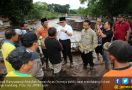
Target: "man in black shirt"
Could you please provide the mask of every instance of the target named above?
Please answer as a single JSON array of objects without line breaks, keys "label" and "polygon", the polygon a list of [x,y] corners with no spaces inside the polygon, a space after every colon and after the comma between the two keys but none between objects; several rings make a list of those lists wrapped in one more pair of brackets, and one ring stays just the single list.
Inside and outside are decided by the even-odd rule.
[{"label": "man in black shirt", "polygon": [[55,28],[49,28],[48,32],[48,36],[45,40],[45,45],[47,49],[49,60],[52,65],[52,69],[54,70],[54,74],[58,74],[61,70],[62,64],[61,65],[62,60],[61,59],[61,55],[62,47],[59,41],[56,39],[57,31]]},{"label": "man in black shirt", "polygon": [[[106,23],[105,21],[104,27],[104,31],[99,30],[100,32],[99,33],[102,38],[102,45],[103,45],[107,42],[111,42],[111,40],[113,36],[113,31],[111,29],[112,25],[108,20]],[[109,61],[107,55],[107,53],[104,49],[103,51],[103,61],[104,59],[106,69],[110,69],[109,66]],[[99,27],[98,29],[100,29]]]}]

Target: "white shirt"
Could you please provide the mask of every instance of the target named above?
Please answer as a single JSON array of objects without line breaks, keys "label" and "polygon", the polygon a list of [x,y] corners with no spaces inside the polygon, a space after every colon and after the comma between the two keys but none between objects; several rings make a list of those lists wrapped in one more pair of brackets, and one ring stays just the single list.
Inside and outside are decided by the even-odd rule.
[{"label": "white shirt", "polygon": [[64,26],[59,26],[57,29],[58,35],[58,39],[65,40],[70,39],[70,36],[67,35],[67,33],[60,31],[63,30],[64,30],[68,32],[69,33],[73,34],[73,31],[71,26],[67,24],[63,27]]}]

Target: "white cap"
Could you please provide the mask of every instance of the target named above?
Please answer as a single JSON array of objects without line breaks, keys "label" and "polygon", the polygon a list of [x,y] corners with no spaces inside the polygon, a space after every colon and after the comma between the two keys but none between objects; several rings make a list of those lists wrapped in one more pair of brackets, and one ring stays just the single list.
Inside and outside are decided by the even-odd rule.
[{"label": "white cap", "polygon": [[16,29],[15,28],[15,32],[19,35],[25,34],[26,32],[26,30]]}]

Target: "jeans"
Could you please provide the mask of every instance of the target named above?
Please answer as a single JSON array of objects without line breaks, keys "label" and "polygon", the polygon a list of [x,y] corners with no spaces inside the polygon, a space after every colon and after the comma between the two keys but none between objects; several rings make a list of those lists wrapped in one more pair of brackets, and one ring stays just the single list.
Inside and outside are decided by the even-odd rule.
[{"label": "jeans", "polygon": [[108,58],[108,55],[106,50],[103,50],[103,54],[102,57],[103,55],[103,60],[105,64],[105,67],[108,68],[109,68],[110,62]]}]

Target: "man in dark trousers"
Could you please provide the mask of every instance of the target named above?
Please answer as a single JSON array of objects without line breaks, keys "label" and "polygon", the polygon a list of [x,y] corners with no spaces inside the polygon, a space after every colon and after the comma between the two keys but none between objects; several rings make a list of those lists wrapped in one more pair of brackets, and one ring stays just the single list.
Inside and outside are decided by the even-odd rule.
[{"label": "man in dark trousers", "polygon": [[48,32],[48,36],[45,40],[45,46],[46,46],[49,59],[49,60],[52,65],[52,67],[50,67],[54,70],[54,74],[56,75],[59,74],[60,70],[61,72],[62,64],[61,55],[62,47],[60,43],[57,39],[56,37],[57,35],[57,30],[54,28],[49,28]]},{"label": "man in dark trousers", "polygon": [[[110,21],[106,21],[104,24],[104,30],[102,31],[99,27],[97,28],[99,32],[99,35],[102,39],[102,46],[108,42],[111,42],[113,36],[113,32],[111,28],[112,27],[112,23]],[[110,63],[108,59],[107,52],[107,51],[103,49],[103,51],[102,49],[103,53],[102,57],[103,55],[103,60],[105,63],[105,68],[109,70],[110,68]]]},{"label": "man in dark trousers", "polygon": [[[36,33],[37,37],[38,35],[39,41],[38,39],[39,45],[40,46],[42,47],[42,52],[40,51],[42,55],[45,54],[44,55],[46,64],[46,68],[48,68],[49,67],[48,62],[48,58],[47,51],[45,47],[44,42],[45,39],[48,35],[48,31],[49,27],[48,20],[47,18],[42,18],[41,21],[41,26],[37,28]],[[42,60],[42,64],[44,64],[43,59]],[[40,50],[40,47],[39,48]],[[42,56],[42,57],[43,57],[43,56]]]},{"label": "man in dark trousers", "polygon": [[64,17],[60,17],[59,20],[60,22],[59,23],[60,25],[57,30],[58,30],[58,36],[59,40],[63,47],[63,52],[62,50],[64,59],[64,64],[67,64],[67,55],[69,57],[70,61],[70,67],[74,66],[73,65],[73,61],[71,51],[71,43],[70,38],[73,34],[73,31],[71,26],[66,23],[66,18]]},{"label": "man in dark trousers", "polygon": [[87,69],[87,65],[89,64],[90,66],[90,70],[93,70],[94,65],[93,60],[93,54],[92,56],[93,52],[97,46],[97,36],[95,32],[95,31],[92,30],[90,26],[91,24],[92,23],[88,20],[85,20],[83,23],[83,29],[81,33],[81,38],[80,42],[79,49],[81,53],[81,57],[83,61],[83,68],[86,69]]}]

